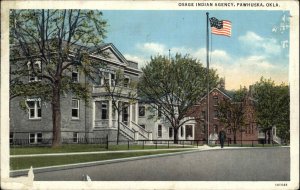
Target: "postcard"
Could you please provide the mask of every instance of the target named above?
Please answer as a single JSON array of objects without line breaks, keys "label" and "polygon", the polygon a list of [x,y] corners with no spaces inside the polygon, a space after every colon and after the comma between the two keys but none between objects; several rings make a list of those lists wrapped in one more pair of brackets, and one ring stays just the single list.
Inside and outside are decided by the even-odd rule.
[{"label": "postcard", "polygon": [[5,1],[1,2],[1,179],[1,188],[6,189],[299,189],[299,24],[299,3],[293,0],[253,1],[104,1],[78,1],[72,0],[50,1]]}]

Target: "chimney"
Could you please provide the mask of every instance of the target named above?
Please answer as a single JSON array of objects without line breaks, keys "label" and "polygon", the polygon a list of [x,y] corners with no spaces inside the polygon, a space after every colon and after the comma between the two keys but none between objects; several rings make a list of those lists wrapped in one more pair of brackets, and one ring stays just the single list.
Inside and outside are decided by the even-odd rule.
[{"label": "chimney", "polygon": [[225,90],[225,78],[220,78],[220,81],[218,85],[218,88],[222,90]]}]

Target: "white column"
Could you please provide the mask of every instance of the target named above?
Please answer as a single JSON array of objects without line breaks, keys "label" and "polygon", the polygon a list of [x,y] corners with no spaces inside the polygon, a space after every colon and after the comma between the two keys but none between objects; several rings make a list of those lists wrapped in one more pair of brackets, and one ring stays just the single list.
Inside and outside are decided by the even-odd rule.
[{"label": "white column", "polygon": [[122,102],[120,101],[118,101],[118,107],[121,111],[119,118],[120,116],[120,122],[122,122],[123,114]]},{"label": "white column", "polygon": [[108,127],[112,127],[112,100],[109,100],[108,103]]},{"label": "white column", "polygon": [[135,115],[135,111],[136,107],[135,109],[135,103],[133,103],[131,109],[132,107],[131,117],[133,122],[136,122]]},{"label": "white column", "polygon": [[[118,112],[116,108],[115,110],[115,115],[114,113],[115,117],[114,118],[115,122],[115,126],[113,127],[117,127],[118,123],[117,124],[118,116]],[[116,101],[115,105],[118,106],[119,101],[116,100]]]},{"label": "white column", "polygon": [[95,125],[95,101],[93,101],[92,104],[92,126],[94,129]]},{"label": "white column", "polygon": [[195,125],[196,124],[192,125],[192,139],[195,140]]},{"label": "white column", "polygon": [[132,114],[132,105],[130,102],[128,108],[129,109],[128,112],[129,116],[128,114],[128,127],[131,128]]},{"label": "white column", "polygon": [[136,102],[135,105],[135,122],[138,123],[138,115],[139,111],[138,102]]},{"label": "white column", "polygon": [[183,138],[182,136],[183,140],[186,140],[186,129],[185,125],[181,126],[183,127]]}]

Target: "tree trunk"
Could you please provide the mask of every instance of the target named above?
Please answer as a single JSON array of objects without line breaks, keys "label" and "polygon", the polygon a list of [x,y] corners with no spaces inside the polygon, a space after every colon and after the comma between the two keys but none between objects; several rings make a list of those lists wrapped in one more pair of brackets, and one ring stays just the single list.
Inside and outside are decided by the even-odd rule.
[{"label": "tree trunk", "polygon": [[268,144],[272,143],[271,142],[271,130],[269,128],[268,133]]},{"label": "tree trunk", "polygon": [[264,140],[264,144],[266,144],[267,140],[267,131],[264,131],[265,139]]},{"label": "tree trunk", "polygon": [[174,128],[174,144],[178,144],[178,131],[179,129],[178,128]]},{"label": "tree trunk", "polygon": [[178,134],[179,126],[178,128],[179,124],[179,119],[174,119],[173,127],[174,129],[174,144],[178,144]]},{"label": "tree trunk", "polygon": [[237,144],[236,139],[236,130],[232,131],[234,132],[234,144]]},{"label": "tree trunk", "polygon": [[60,85],[58,81],[55,85],[55,86],[53,89],[53,95],[51,105],[52,103],[52,113],[53,131],[53,138],[52,147],[57,147],[61,145],[61,117],[60,100]]}]

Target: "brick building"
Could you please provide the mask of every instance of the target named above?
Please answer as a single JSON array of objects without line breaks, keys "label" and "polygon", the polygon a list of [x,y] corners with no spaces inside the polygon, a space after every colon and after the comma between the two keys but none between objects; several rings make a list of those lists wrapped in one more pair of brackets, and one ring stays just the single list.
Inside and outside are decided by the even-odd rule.
[{"label": "brick building", "polygon": [[[232,97],[228,91],[221,87],[222,88],[216,88],[212,89],[209,93],[209,135],[206,134],[208,124],[207,119],[207,94],[192,108],[197,110],[192,112],[195,112],[190,116],[197,118],[197,121],[195,131],[195,139],[206,140],[208,138],[211,140],[217,140],[219,131],[223,129],[226,133],[227,139],[229,143],[233,143],[234,135],[232,129],[226,128],[225,124],[220,121],[219,116],[218,106],[219,102],[223,101],[226,99],[231,101]],[[240,139],[244,141],[243,143],[253,143],[250,141],[254,140],[257,144],[259,133],[259,129],[254,119],[254,111],[253,102],[248,94],[245,103],[245,124],[242,131],[237,131],[236,135],[237,143],[240,143]]]}]

